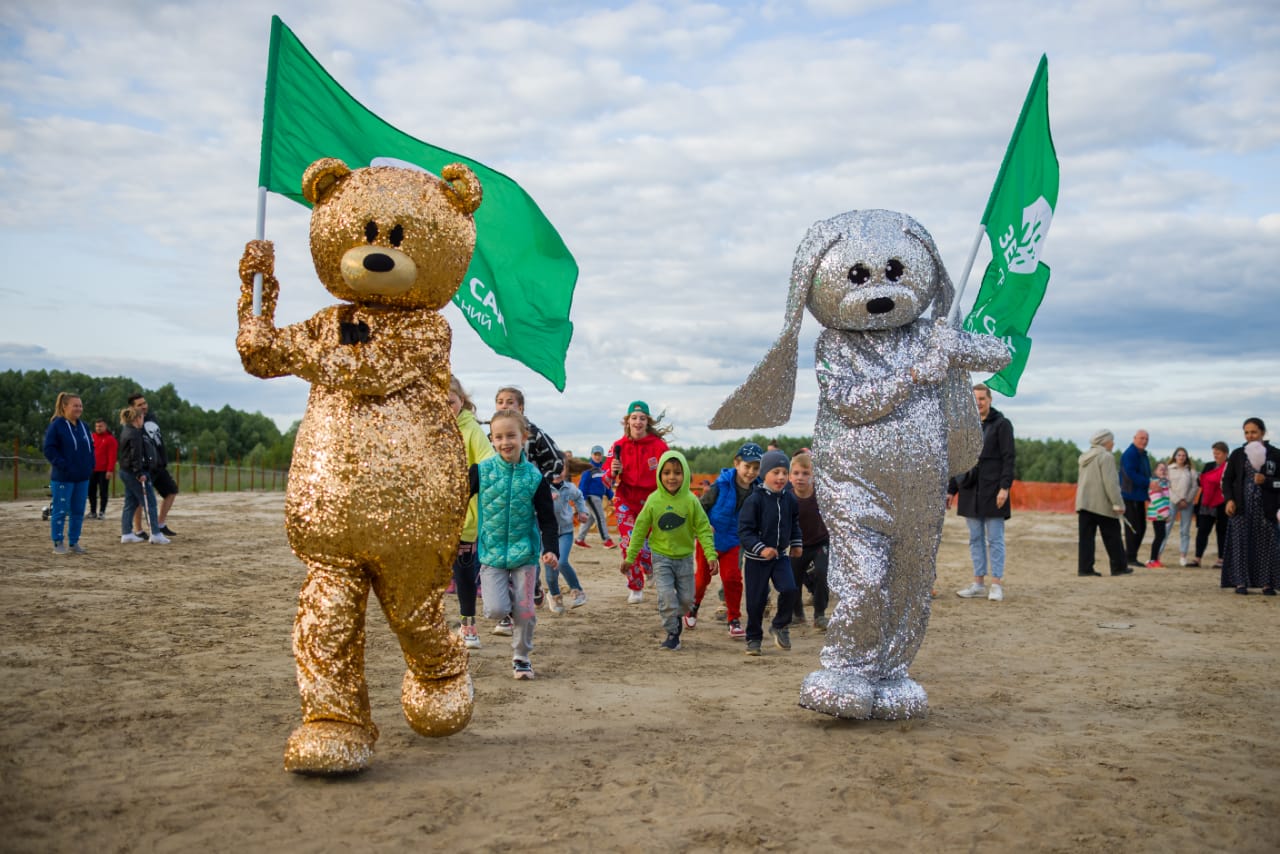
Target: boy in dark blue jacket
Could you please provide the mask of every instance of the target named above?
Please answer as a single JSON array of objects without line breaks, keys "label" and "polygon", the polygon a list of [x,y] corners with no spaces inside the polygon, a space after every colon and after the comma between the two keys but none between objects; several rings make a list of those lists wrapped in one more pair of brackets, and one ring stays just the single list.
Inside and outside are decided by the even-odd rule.
[{"label": "boy in dark blue jacket", "polygon": [[803,544],[799,522],[798,501],[788,487],[789,459],[782,451],[773,450],[764,454],[760,467],[762,481],[745,501],[739,516],[738,534],[745,560],[745,595],[747,612],[746,655],[761,655],[762,622],[770,581],[778,592],[778,602],[769,632],[780,649],[790,649],[789,627],[798,593],[790,560],[801,556]]}]

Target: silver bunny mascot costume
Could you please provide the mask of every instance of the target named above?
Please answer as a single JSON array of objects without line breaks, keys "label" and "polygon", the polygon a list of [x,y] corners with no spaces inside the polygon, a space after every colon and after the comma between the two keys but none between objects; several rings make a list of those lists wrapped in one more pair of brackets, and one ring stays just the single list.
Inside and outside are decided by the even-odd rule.
[{"label": "silver bunny mascot costume", "polygon": [[[726,400],[708,425],[713,429],[770,427],[788,421],[795,392],[799,332],[805,306],[824,328],[816,343],[816,367],[820,393],[813,448],[816,496],[831,536],[829,583],[838,600],[820,657],[821,668],[804,679],[799,703],[803,707],[844,718],[893,720],[926,715],[927,692],[906,673],[924,637],[944,515],[946,479],[973,466],[981,449],[981,432],[967,371],[1002,369],[1011,357],[1000,339],[959,331],[946,322],[955,291],[929,233],[911,217],[894,211],[851,211],[812,225],[800,245],[793,265],[784,331],[744,384]],[[921,317],[932,306],[932,318]]]}]

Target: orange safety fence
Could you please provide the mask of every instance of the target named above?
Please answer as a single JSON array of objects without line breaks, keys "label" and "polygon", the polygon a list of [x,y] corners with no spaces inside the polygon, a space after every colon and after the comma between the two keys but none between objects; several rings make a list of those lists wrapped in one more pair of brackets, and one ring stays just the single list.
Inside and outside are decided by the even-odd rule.
[{"label": "orange safety fence", "polygon": [[[1065,513],[1075,513],[1076,485],[1067,483],[1046,483],[1015,480],[1010,491],[1010,498],[1013,510]],[[697,494],[702,494],[704,480],[713,483],[719,474],[694,474],[692,480],[693,491]],[[616,529],[616,522],[611,504],[607,504],[606,509],[608,523]]]}]

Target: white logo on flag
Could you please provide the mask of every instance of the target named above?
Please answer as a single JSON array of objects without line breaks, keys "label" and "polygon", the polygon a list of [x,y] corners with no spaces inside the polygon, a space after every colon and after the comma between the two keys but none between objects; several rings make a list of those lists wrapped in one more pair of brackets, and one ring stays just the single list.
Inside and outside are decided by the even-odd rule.
[{"label": "white logo on flag", "polygon": [[1020,274],[1033,274],[1038,267],[1039,259],[1053,216],[1053,209],[1044,197],[1040,196],[1035,202],[1024,208],[1021,234],[1016,236],[1012,224],[1000,239],[1000,244],[1005,262],[1010,272]]}]

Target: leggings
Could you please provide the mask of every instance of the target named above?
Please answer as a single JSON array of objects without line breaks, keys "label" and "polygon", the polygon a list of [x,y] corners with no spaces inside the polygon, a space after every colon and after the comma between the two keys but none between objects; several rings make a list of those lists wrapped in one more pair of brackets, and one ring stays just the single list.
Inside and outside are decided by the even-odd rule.
[{"label": "leggings", "polygon": [[479,576],[479,567],[476,561],[476,543],[463,541],[459,545],[452,572],[459,604],[460,617],[474,617],[476,613],[476,605]]},{"label": "leggings", "polygon": [[604,543],[611,543],[607,520],[603,507],[603,497],[599,495],[585,496],[588,512],[591,518],[588,522],[580,523],[575,540],[583,541],[594,525],[597,529]]},{"label": "leggings", "polygon": [[1158,561],[1166,541],[1167,524],[1166,520],[1160,519],[1150,520],[1153,530],[1154,536],[1151,549],[1151,561]]}]

